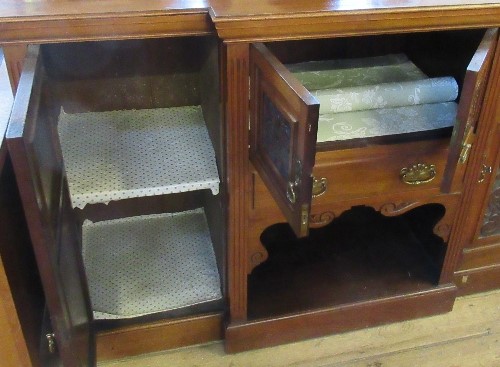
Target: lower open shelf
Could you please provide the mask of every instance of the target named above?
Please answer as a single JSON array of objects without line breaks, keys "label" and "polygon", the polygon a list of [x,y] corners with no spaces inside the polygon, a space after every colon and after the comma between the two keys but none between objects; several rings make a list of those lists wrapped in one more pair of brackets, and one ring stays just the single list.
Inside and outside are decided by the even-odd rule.
[{"label": "lower open shelf", "polygon": [[92,223],[88,220],[83,226],[83,257],[95,319],[127,319],[157,313],[174,312],[178,317],[181,310],[203,304],[216,303],[222,299],[220,279],[208,227],[203,208],[179,213],[146,215]]},{"label": "lower open shelf", "polygon": [[441,205],[431,204],[413,210],[400,217],[385,217],[368,207],[357,207],[345,213],[325,228],[311,230],[310,236],[300,240],[296,239],[287,224],[278,224],[267,229],[260,238],[269,251],[269,259],[253,270],[248,280],[248,320],[255,320],[276,317],[377,299],[418,292],[436,288],[446,247],[441,239],[432,233],[432,228],[441,217],[444,209]]}]

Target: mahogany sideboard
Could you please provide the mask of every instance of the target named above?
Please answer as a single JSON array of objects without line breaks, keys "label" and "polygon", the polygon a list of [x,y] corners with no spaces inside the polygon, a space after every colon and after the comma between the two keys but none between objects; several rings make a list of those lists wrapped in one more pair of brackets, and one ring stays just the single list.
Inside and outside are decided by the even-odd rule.
[{"label": "mahogany sideboard", "polygon": [[[500,148],[500,48],[499,44],[500,6],[499,1],[389,0],[373,2],[325,1],[238,4],[228,1],[43,1],[24,3],[8,0],[0,4],[0,36],[15,97],[6,138],[2,141],[1,194],[3,279],[6,286],[3,308],[18,315],[11,325],[16,342],[24,345],[19,355],[22,365],[44,365],[46,360],[60,358],[64,366],[94,366],[97,359],[116,358],[224,338],[229,353],[450,311],[457,295],[497,288],[500,283],[500,210],[499,206]],[[165,311],[154,311],[129,318],[107,319],[92,309],[90,294],[97,288],[82,252],[93,224],[169,214],[168,218],[202,207],[205,214],[213,266],[218,274],[218,296]],[[89,202],[86,195],[75,196],[71,164],[59,127],[72,115],[101,119],[118,110],[134,111],[157,109],[177,112],[198,104],[216,169],[215,185],[205,186],[207,179],[186,184],[190,189],[148,187],[156,194],[104,192],[111,197]],[[342,143],[317,143],[318,102],[290,71],[288,65],[318,60],[372,57],[403,52],[428,75],[439,77],[452,75],[459,85],[458,116],[454,125],[435,134],[405,134],[382,139],[360,139]],[[420,185],[402,184],[400,168],[432,162],[432,181]],[[277,125],[276,140],[269,145],[266,139]],[[44,337],[44,356],[38,357],[42,328]],[[91,133],[80,133],[70,146]],[[177,261],[192,263],[192,256]],[[137,115],[132,126],[145,118]],[[161,160],[153,171],[162,171]]]}]

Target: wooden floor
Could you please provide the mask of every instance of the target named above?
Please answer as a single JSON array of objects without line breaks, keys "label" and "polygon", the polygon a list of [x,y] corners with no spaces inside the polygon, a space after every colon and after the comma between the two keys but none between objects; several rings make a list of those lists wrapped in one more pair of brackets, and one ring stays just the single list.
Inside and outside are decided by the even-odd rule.
[{"label": "wooden floor", "polygon": [[500,367],[500,290],[491,292],[464,297],[457,299],[454,310],[449,314],[398,323],[370,329],[326,337],[270,348],[232,355],[224,354],[222,342],[185,348],[98,364],[102,367],[161,367],[190,366],[203,367],[207,366],[220,367],[295,366],[320,367]]}]

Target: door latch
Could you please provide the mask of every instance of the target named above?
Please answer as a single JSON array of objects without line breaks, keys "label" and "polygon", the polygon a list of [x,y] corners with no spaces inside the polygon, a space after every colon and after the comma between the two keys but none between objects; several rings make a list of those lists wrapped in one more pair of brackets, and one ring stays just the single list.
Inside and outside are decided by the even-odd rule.
[{"label": "door latch", "polygon": [[478,183],[481,183],[485,181],[486,177],[486,175],[491,174],[493,171],[492,167],[485,164],[483,164],[482,167],[481,171],[479,176]]},{"label": "door latch", "polygon": [[289,181],[287,185],[287,187],[286,194],[287,198],[291,204],[295,204],[297,199],[296,190],[300,185],[301,184],[302,168],[302,163],[298,158],[295,162],[294,173],[294,179]]},{"label": "door latch", "polygon": [[56,343],[55,334],[53,333],[49,333],[45,335],[48,343],[48,350],[50,354],[54,354],[56,351]]}]

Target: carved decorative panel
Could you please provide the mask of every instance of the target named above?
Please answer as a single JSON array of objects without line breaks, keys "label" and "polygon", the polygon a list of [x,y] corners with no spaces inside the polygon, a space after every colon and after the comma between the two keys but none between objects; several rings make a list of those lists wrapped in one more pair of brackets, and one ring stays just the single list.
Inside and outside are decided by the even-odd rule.
[{"label": "carved decorative panel", "polygon": [[484,218],[483,225],[481,229],[481,236],[485,237],[488,236],[500,235],[500,169],[498,169],[495,181],[493,185],[492,192],[490,193],[488,205],[486,209]]}]

